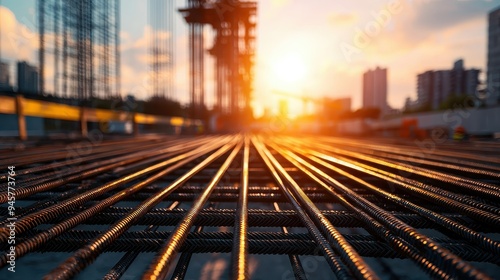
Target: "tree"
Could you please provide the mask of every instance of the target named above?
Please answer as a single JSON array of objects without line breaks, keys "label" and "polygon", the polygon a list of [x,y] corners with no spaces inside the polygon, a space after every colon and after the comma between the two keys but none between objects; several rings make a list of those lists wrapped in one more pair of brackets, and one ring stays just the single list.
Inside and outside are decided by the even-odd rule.
[{"label": "tree", "polygon": [[381,111],[379,108],[375,108],[373,107],[371,108],[361,108],[355,111],[346,112],[341,114],[339,117],[340,120],[355,119],[378,119],[380,115]]},{"label": "tree", "polygon": [[180,102],[157,96],[154,96],[144,102],[144,113],[149,114],[167,116],[177,116],[184,117],[185,110]]},{"label": "tree", "polygon": [[475,105],[474,99],[471,96],[464,94],[457,95],[453,94],[449,96],[448,97],[448,98],[440,104],[439,109],[442,110],[453,109],[459,107],[474,107]]}]

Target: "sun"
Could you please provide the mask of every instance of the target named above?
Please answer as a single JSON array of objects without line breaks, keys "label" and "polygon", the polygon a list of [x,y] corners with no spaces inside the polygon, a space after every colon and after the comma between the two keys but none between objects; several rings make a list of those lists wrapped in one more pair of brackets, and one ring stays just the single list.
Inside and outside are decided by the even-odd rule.
[{"label": "sun", "polygon": [[302,56],[298,53],[292,52],[288,52],[290,53],[285,53],[275,58],[275,60],[272,65],[272,72],[273,76],[271,82],[279,87],[283,87],[287,88],[292,87],[301,87],[305,79],[306,74],[307,70],[306,64]]}]

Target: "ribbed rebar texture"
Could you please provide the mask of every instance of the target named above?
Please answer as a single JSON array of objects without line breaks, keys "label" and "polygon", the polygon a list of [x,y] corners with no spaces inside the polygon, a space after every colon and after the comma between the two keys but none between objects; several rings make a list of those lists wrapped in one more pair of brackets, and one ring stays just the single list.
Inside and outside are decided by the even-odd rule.
[{"label": "ribbed rebar texture", "polygon": [[365,139],[247,134],[189,137],[168,137],[154,136],[52,144],[0,151],[0,164],[5,170],[0,173],[0,278],[17,277],[35,279],[198,279],[317,279],[322,278],[355,279],[435,278],[442,279],[492,279],[500,274],[500,143],[492,142],[483,145],[477,142],[463,143],[447,142],[433,143],[432,149],[401,140]]}]

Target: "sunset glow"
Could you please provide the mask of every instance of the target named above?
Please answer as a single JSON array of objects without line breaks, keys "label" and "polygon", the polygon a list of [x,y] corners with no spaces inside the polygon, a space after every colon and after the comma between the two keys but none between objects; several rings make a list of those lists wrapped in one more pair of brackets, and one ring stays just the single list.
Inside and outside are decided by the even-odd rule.
[{"label": "sunset glow", "polygon": [[[252,101],[255,116],[261,116],[266,108],[273,113],[277,113],[279,100],[285,97],[273,95],[272,90],[279,90],[297,96],[339,98],[348,96],[352,98],[353,110],[361,107],[362,73],[377,66],[388,69],[387,103],[393,108],[402,108],[407,97],[416,98],[416,75],[432,69],[448,69],[455,59],[464,59],[466,68],[480,68],[483,82],[486,76],[487,12],[498,5],[498,1],[459,1],[451,6],[444,0],[427,1],[385,0],[342,1],[318,0],[312,5],[304,5],[303,1],[274,0],[270,1],[259,1],[256,47]],[[134,14],[134,21],[122,17],[120,36],[122,90],[124,94],[132,94],[141,99],[148,98],[149,62],[147,9],[142,1],[126,1],[121,8],[123,14]],[[3,1],[0,11],[2,33],[1,48],[3,60],[11,65],[12,79],[15,79],[14,63],[18,60],[25,60],[35,66],[38,62],[38,41],[35,12],[26,15],[26,11],[35,10],[34,1]],[[185,104],[189,103],[189,42],[187,26],[179,13],[175,13],[176,56],[173,76],[176,99]],[[213,66],[214,58],[207,54],[205,68],[207,107],[213,106],[215,91]],[[299,98],[288,98],[290,114],[303,111],[302,103]],[[48,62],[45,73],[48,80],[54,77],[53,64]],[[209,31],[207,27],[206,49],[210,48]],[[47,90],[51,92],[53,83],[46,83]],[[177,1],[178,8],[184,6],[183,1]],[[52,61],[50,51],[46,61]],[[312,103],[309,110],[313,110]]]},{"label": "sunset glow", "polygon": [[299,87],[303,86],[303,82],[304,82],[307,71],[306,64],[303,58],[297,53],[289,52],[280,57],[276,57],[272,65],[272,77],[270,77],[269,83],[274,86],[278,88],[282,88]]}]

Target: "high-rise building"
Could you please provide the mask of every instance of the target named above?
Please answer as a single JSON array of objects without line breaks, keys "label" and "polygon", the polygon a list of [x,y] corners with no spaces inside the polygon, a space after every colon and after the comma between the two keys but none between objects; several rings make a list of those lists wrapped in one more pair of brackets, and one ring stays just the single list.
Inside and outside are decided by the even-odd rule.
[{"label": "high-rise building", "polygon": [[378,67],[373,70],[369,70],[363,74],[363,108],[379,108],[383,112],[388,111],[387,98],[387,69],[383,69]]},{"label": "high-rise building", "polygon": [[479,82],[479,75],[481,71],[478,69],[470,69],[464,71],[464,78],[463,76],[464,82],[464,93],[468,95],[472,95],[476,94],[478,88]]},{"label": "high-rise building", "polygon": [[[466,75],[466,73],[464,73],[464,64],[463,59],[456,60],[450,74],[451,89],[451,93],[454,94],[460,95],[462,94],[466,94],[465,89],[465,81],[464,79]],[[474,95],[474,92],[470,93]]]},{"label": "high-rise building", "polygon": [[39,80],[39,76],[37,68],[31,65],[24,61],[17,62],[17,74],[18,88],[18,92],[28,94],[39,94],[38,86]]},{"label": "high-rise building", "polygon": [[440,105],[452,95],[475,95],[479,82],[480,69],[465,69],[463,60],[462,59],[455,61],[455,62],[452,70],[435,70],[427,71],[417,76],[417,104],[420,108],[429,107],[429,109],[438,109]]},{"label": "high-rise building", "polygon": [[486,101],[488,105],[494,105],[500,103],[500,7],[499,7],[489,13],[488,20],[488,39],[487,62],[487,83],[489,95]]},{"label": "high-rise building", "polygon": [[432,109],[438,109],[442,102],[447,99],[452,90],[451,87],[451,71],[447,70],[439,70],[433,72],[433,96],[431,106]]},{"label": "high-rise building", "polygon": [[433,102],[434,98],[434,75],[433,71],[427,71],[417,76],[417,99],[421,107],[426,105],[428,106]]},{"label": "high-rise building", "polygon": [[0,62],[0,91],[12,91],[12,88],[10,82],[10,78],[9,67],[8,63],[6,63]]}]

